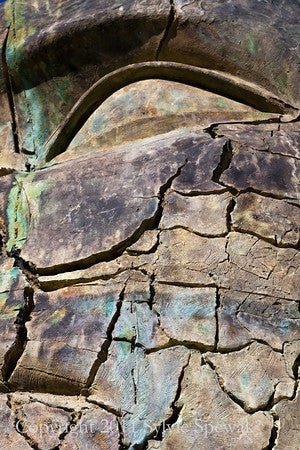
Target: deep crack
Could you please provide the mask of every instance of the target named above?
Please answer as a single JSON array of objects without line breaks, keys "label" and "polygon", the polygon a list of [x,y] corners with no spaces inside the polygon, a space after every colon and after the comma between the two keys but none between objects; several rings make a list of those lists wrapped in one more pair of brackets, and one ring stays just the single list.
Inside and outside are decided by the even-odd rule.
[{"label": "deep crack", "polygon": [[89,390],[92,385],[94,381],[99,368],[106,360],[107,362],[109,348],[112,342],[112,334],[114,330],[116,324],[120,316],[121,312],[122,304],[124,299],[124,295],[126,287],[126,282],[119,296],[119,300],[116,305],[116,311],[112,318],[110,323],[108,326],[106,333],[107,337],[101,347],[101,349],[97,356],[96,360],[91,367],[89,375],[83,393]]},{"label": "deep crack", "polygon": [[27,286],[24,290],[24,305],[20,308],[19,312],[15,321],[16,331],[16,337],[15,341],[7,352],[4,358],[4,363],[2,369],[2,379],[7,383],[15,368],[25,349],[27,342],[27,335],[26,322],[31,321],[31,313],[34,308],[33,293],[33,289]]},{"label": "deep crack", "polygon": [[173,24],[175,17],[175,9],[174,0],[170,0],[170,10],[167,24],[163,35],[159,43],[158,47],[156,51],[155,58],[156,61],[159,61],[159,57],[162,49],[164,45],[167,41],[169,37],[169,34],[171,27]]},{"label": "deep crack", "polygon": [[228,169],[231,163],[233,155],[233,151],[230,140],[227,140],[224,145],[223,148],[222,154],[221,154],[219,163],[215,170],[213,171],[212,180],[213,181],[219,184],[223,184],[221,183],[220,182],[220,178],[224,171]]},{"label": "deep crack", "polygon": [[278,435],[278,431],[279,425],[278,427],[279,418],[277,414],[273,411],[272,410],[273,422],[273,428],[272,426],[270,437],[268,446],[266,450],[273,450],[277,442]]},{"label": "deep crack", "polygon": [[19,139],[17,129],[16,113],[15,108],[13,93],[12,85],[12,81],[10,76],[8,64],[6,56],[8,36],[9,36],[9,27],[3,43],[2,50],[2,56],[1,54],[2,61],[2,65],[4,78],[6,90],[11,116],[12,124],[12,128],[14,147],[16,153],[20,153],[19,143]]}]

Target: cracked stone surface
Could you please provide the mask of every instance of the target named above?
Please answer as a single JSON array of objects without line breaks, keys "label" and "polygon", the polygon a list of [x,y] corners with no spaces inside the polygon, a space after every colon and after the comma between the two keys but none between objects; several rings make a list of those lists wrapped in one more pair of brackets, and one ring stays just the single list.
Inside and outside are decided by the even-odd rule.
[{"label": "cracked stone surface", "polygon": [[[218,349],[225,350],[238,349],[256,339],[266,342],[272,348],[279,351],[283,350],[284,344],[289,342],[292,347],[299,336],[300,316],[298,302],[295,302],[265,295],[223,290],[221,288],[220,293],[219,324],[219,334]],[[293,349],[288,347],[285,349],[289,354]]]},{"label": "cracked stone surface", "polygon": [[239,190],[248,190],[260,191],[281,198],[299,199],[299,163],[297,159],[269,153],[256,151],[246,147],[239,146],[233,154],[232,161],[229,168],[222,174],[220,180],[224,185],[232,187]]},{"label": "cracked stone surface", "polygon": [[[285,365],[283,355],[274,351],[266,345],[255,342],[244,349],[223,355],[208,353],[205,358],[214,368],[225,390],[232,395],[242,403],[247,411],[253,411],[261,409],[267,405],[274,391],[280,388],[282,392],[287,392],[286,396],[292,397],[294,390],[294,381],[288,376]],[[260,384],[259,380],[265,380]]]},{"label": "cracked stone surface", "polygon": [[71,420],[71,416],[68,412],[42,404],[38,402],[32,402],[22,406],[18,411],[18,420],[17,424],[18,429],[22,429],[28,440],[39,448],[45,450],[51,449],[57,447],[60,443],[60,435],[64,433],[69,427]]},{"label": "cracked stone surface", "polygon": [[216,375],[208,365],[201,365],[201,355],[193,354],[189,365],[185,372],[182,384],[182,393],[178,401],[178,407],[180,408],[179,419],[170,429],[166,429],[164,438],[159,445],[153,448],[167,449],[176,447],[177,445],[181,448],[229,448],[240,449],[244,448],[263,449],[268,445],[272,422],[270,413],[260,411],[249,415],[239,406],[231,400],[221,388]]},{"label": "cracked stone surface", "polygon": [[[113,342],[106,362],[101,365],[92,387],[90,399],[97,403],[106,405],[110,408],[121,412],[123,416],[122,421],[125,443],[135,445],[143,444],[148,434],[153,432],[162,422],[167,420],[172,414],[171,404],[176,398],[176,393],[178,389],[178,380],[183,369],[188,363],[190,352],[185,348],[176,347],[145,355],[139,347],[132,350],[131,344],[127,342]],[[163,380],[163,395],[161,395],[162,384],[156,381]]]},{"label": "cracked stone surface", "polygon": [[[117,311],[117,305],[123,285],[117,282],[111,283],[104,283],[97,285],[76,286],[46,294],[41,292],[35,295],[35,308],[31,315],[31,319],[27,326],[28,334],[28,340],[27,345],[10,380],[13,385],[29,388],[34,384],[36,389],[46,392],[72,392],[84,387],[90,371],[97,356],[107,338],[107,334],[111,323]],[[61,365],[59,361],[64,361]]]},{"label": "cracked stone surface", "polygon": [[60,448],[64,450],[72,450],[75,448],[107,448],[113,450],[117,450],[119,447],[119,436],[118,423],[116,417],[112,414],[99,408],[91,408],[88,410],[83,412],[74,429],[75,431],[68,434],[62,442]]},{"label": "cracked stone surface", "polygon": [[0,393],[0,418],[1,416],[0,425],[0,444],[2,448],[10,449],[12,450],[17,447],[22,450],[27,450],[32,448],[26,441],[17,431],[15,427],[15,418],[13,413],[8,405],[8,400],[6,395]]},{"label": "cracked stone surface", "polygon": [[266,197],[262,197],[253,193],[247,193],[237,197],[236,206],[232,214],[232,225],[235,230],[254,234],[262,237],[272,242],[287,246],[295,246],[299,245],[300,233],[300,212],[299,208],[285,201],[281,201]]},{"label": "cracked stone surface", "polygon": [[[209,230],[209,234],[212,236],[224,235],[227,231],[227,211],[231,197],[230,194],[226,193],[218,195],[200,196],[186,198],[175,193],[170,193],[165,200],[164,208],[164,212],[161,224],[162,229],[170,229],[178,227],[182,227],[203,235],[207,235]],[[198,213],[195,215],[195,210]]]},{"label": "cracked stone surface", "polygon": [[279,449],[292,448],[296,448],[299,444],[299,433],[300,429],[299,422],[300,424],[299,415],[299,409],[300,396],[298,390],[296,397],[292,401],[284,400],[274,407],[275,414],[278,416],[280,423],[280,427],[278,433],[277,441],[274,448]]},{"label": "cracked stone surface", "polygon": [[297,42],[299,7],[296,0],[253,2],[222,0],[133,0],[54,0],[38,5],[35,0],[13,0],[0,6],[0,448],[45,450],[102,449],[122,450],[177,449],[295,450],[299,448],[299,361],[300,357],[299,260],[300,225],[299,210],[299,114]]},{"label": "cracked stone surface", "polygon": [[0,324],[1,336],[0,359],[0,366],[1,370],[0,381],[0,391],[7,391],[6,382],[11,372],[11,369],[21,354],[23,349],[25,336],[21,327],[21,311],[25,308],[24,291],[26,284],[26,282],[20,270],[16,268],[12,268],[11,270],[0,272]]}]

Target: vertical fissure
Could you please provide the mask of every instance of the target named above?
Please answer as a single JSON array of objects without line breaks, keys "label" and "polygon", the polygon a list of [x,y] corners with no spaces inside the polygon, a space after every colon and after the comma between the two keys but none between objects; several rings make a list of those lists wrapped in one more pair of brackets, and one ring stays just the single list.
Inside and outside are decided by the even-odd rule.
[{"label": "vertical fissure", "polygon": [[2,377],[5,382],[9,382],[9,379],[13,372],[26,347],[28,338],[27,337],[27,332],[26,323],[31,320],[31,314],[34,308],[33,289],[27,286],[24,290],[24,305],[20,308],[19,312],[15,321],[16,331],[16,337],[15,341],[11,347],[6,354],[4,359],[4,363],[2,369]]},{"label": "vertical fissure", "polygon": [[159,61],[159,57],[162,49],[164,45],[168,38],[170,30],[175,18],[175,9],[174,0],[170,0],[170,10],[167,24],[163,35],[159,43],[158,47],[156,51],[155,60],[158,61]]},{"label": "vertical fissure", "polygon": [[7,45],[9,33],[10,28],[8,28],[4,41],[2,48],[2,56],[1,54],[3,72],[5,83],[6,92],[8,100],[11,116],[11,120],[13,137],[14,147],[15,153],[20,153],[19,140],[17,129],[16,113],[13,94],[12,82],[9,71],[8,62],[6,57]]}]

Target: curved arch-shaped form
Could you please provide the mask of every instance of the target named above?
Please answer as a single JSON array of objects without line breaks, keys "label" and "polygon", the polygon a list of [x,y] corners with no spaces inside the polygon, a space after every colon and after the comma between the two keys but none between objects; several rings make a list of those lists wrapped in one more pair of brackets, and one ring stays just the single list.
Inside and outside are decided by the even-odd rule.
[{"label": "curved arch-shaped form", "polygon": [[40,157],[41,161],[48,162],[63,152],[91,114],[111,95],[118,90],[132,83],[152,78],[181,82],[205,89],[224,96],[241,102],[265,112],[291,115],[297,111],[292,107],[286,104],[267,91],[243,80],[225,73],[172,62],[147,62],[127,66],[110,73],[99,80],[81,97],[68,114],[63,122],[56,130],[45,145],[44,150]]}]

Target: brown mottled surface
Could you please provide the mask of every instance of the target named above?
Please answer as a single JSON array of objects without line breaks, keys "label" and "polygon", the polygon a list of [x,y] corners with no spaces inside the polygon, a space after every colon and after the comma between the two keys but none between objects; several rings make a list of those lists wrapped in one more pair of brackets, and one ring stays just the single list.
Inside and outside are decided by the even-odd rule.
[{"label": "brown mottled surface", "polygon": [[299,360],[300,354],[299,267],[299,107],[296,51],[298,7],[297,1],[195,0],[32,1],[8,0],[0,8],[0,196],[0,449],[69,450],[77,449],[260,450],[299,449]]}]

